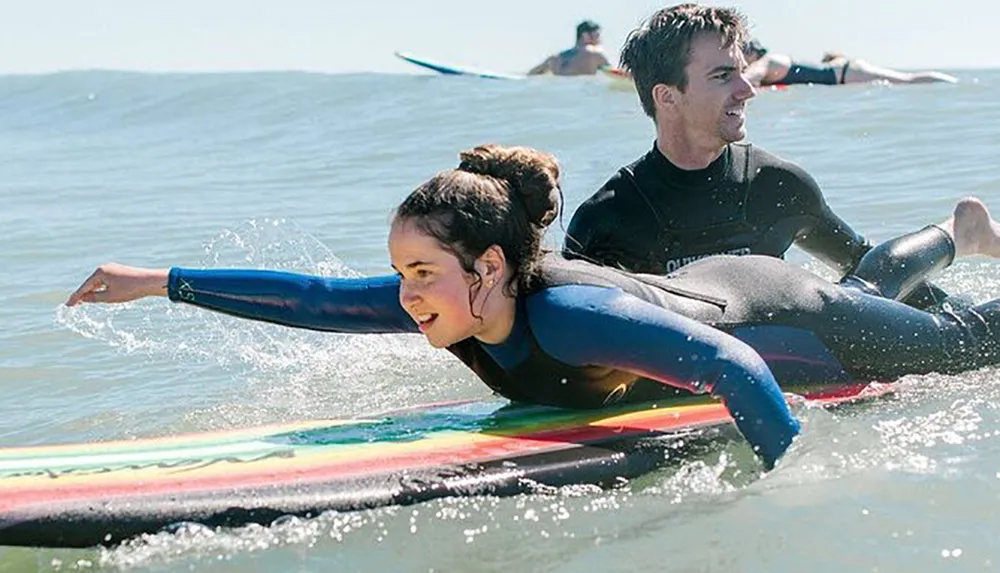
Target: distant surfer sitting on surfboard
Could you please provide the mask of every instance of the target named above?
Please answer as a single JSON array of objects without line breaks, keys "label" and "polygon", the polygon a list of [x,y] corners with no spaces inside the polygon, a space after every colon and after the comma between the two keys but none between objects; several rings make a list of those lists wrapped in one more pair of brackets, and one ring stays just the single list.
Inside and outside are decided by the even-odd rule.
[{"label": "distant surfer sitting on surfboard", "polygon": [[913,72],[904,72],[874,65],[864,60],[849,58],[842,54],[831,52],[824,54],[821,65],[814,65],[793,60],[790,56],[769,51],[757,39],[753,39],[743,48],[748,65],[745,75],[755,86],[807,84],[833,85],[878,82],[886,82],[894,84],[957,83],[957,78],[937,71]]},{"label": "distant surfer sitting on surfboard", "polygon": [[[395,275],[363,278],[334,278],[256,269],[148,269],[111,264],[101,266],[68,298],[67,304],[128,301],[157,295],[240,317],[317,330],[350,333],[423,333],[433,347],[448,349],[498,393],[516,401],[576,408],[589,408],[661,397],[676,388],[714,395],[724,402],[737,426],[768,468],[774,465],[800,429],[777,383],[887,379],[914,373],[960,371],[1000,362],[996,339],[1000,329],[1000,300],[946,314],[930,314],[849,286],[834,285],[801,268],[772,257],[709,257],[667,277],[633,274],[545,253],[540,247],[545,229],[560,213],[559,169],[553,157],[531,149],[489,145],[462,152],[460,166],[437,174],[412,192],[396,210],[387,243]],[[949,262],[950,250],[899,262],[909,273],[877,287],[883,291],[910,288],[919,278]],[[951,242],[949,229],[937,230]]]},{"label": "distant surfer sitting on surfboard", "polygon": [[[870,276],[871,272],[858,268],[863,256],[874,247],[829,207],[816,180],[802,168],[744,140],[746,105],[756,92],[743,74],[746,66],[741,49],[748,37],[745,17],[736,10],[684,4],[659,10],[628,37],[621,54],[621,66],[632,73],[642,107],[655,125],[656,140],[649,153],[621,169],[577,209],[567,230],[563,254],[635,272],[665,274],[711,254],[783,256],[795,244],[842,275]],[[948,298],[948,294],[927,284],[906,295],[905,303],[925,310]],[[922,240],[939,241],[939,234],[931,230],[909,242],[893,243],[895,249],[920,249]]]},{"label": "distant surfer sitting on surfboard", "polygon": [[592,21],[583,21],[576,27],[576,42],[574,47],[549,57],[543,62],[530,70],[527,75],[553,74],[563,76],[586,75],[594,75],[602,68],[611,66],[600,45],[600,27]]}]

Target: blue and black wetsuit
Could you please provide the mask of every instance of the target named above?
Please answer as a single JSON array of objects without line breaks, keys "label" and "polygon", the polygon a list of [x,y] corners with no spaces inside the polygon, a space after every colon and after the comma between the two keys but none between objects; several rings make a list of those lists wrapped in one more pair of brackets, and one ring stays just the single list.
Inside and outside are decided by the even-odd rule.
[{"label": "blue and black wetsuit", "polygon": [[[793,243],[843,274],[858,274],[858,266],[872,246],[829,208],[815,180],[801,168],[751,144],[730,143],[718,159],[703,170],[684,170],[674,165],[654,146],[644,157],[621,169],[577,209],[570,223],[563,251],[566,258],[579,258],[639,273],[666,274],[694,261],[715,254],[784,256]],[[905,302],[918,308],[928,308],[948,296],[939,289],[925,284],[911,293]]]},{"label": "blue and black wetsuit", "polygon": [[[767,466],[773,465],[799,429],[776,384],[857,379],[888,379],[911,373],[959,371],[998,362],[996,327],[1000,325],[1000,305],[992,303],[950,315],[934,315],[852,289],[833,285],[800,268],[769,257],[712,257],[667,276],[635,275],[583,262],[552,257],[542,265],[540,287],[519,297],[514,329],[504,344],[490,345],[469,338],[448,348],[496,392],[514,400],[577,408],[594,408],[615,402],[647,400],[665,395],[663,389],[710,393],[724,400],[737,425]],[[271,271],[243,270],[197,270],[173,268],[167,289],[170,298],[234,315],[296,327],[348,333],[417,332],[416,326],[399,304],[399,278],[335,279]]]},{"label": "blue and black wetsuit", "polygon": [[[629,390],[641,378],[654,387],[684,388],[693,392],[708,392],[723,399],[740,429],[767,466],[772,466],[799,430],[768,367],[753,349],[724,333],[658,305],[668,299],[648,302],[601,282],[592,285],[588,272],[600,268],[586,263],[568,263],[584,267],[583,274],[570,272],[579,281],[552,284],[518,299],[514,330],[503,344],[489,345],[470,338],[448,348],[497,393],[516,401],[575,408],[595,408],[625,400],[638,400]],[[399,304],[400,281],[396,276],[358,279],[335,279],[270,271],[238,270],[197,270],[171,268],[167,292],[171,299],[238,316],[309,329],[347,333],[397,333],[418,332],[415,323]],[[560,270],[565,263],[554,262],[548,266]],[[568,278],[555,271],[554,282]],[[644,396],[646,400],[666,394]]]}]

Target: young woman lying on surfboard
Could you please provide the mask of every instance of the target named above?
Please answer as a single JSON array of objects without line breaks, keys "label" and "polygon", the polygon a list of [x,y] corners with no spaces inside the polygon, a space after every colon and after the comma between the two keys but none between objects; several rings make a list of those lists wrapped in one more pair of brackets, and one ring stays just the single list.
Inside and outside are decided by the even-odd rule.
[{"label": "young woman lying on surfboard", "polygon": [[957,83],[957,78],[937,71],[913,72],[905,72],[874,65],[864,60],[849,58],[843,54],[835,52],[825,53],[819,66],[793,60],[790,56],[771,52],[753,38],[743,50],[748,66],[744,75],[756,86],[807,84],[822,84],[827,85],[867,83],[879,81],[895,84],[946,83]]},{"label": "young woman lying on surfboard", "polygon": [[[542,236],[560,210],[559,169],[553,157],[531,149],[490,145],[463,152],[459,168],[439,173],[413,191],[396,210],[387,245],[396,275],[343,279],[265,270],[231,269],[150,269],[111,264],[100,266],[66,301],[70,306],[85,302],[124,302],[157,295],[241,317],[316,330],[349,333],[423,333],[432,346],[450,350],[496,392],[513,400],[574,408],[596,408],[624,401],[648,400],[678,389],[714,395],[724,402],[739,429],[769,469],[779,459],[801,427],[783,398],[779,384],[884,379],[928,371],[957,372],[999,362],[1000,300],[950,314],[932,314],[849,287],[835,285],[799,267],[768,256],[712,256],[666,276],[630,274],[580,261],[566,261],[541,249]],[[938,228],[944,247],[902,263],[911,274],[894,273],[892,285],[875,285],[884,292],[908,288],[929,272],[949,263],[955,252],[948,230]]]}]

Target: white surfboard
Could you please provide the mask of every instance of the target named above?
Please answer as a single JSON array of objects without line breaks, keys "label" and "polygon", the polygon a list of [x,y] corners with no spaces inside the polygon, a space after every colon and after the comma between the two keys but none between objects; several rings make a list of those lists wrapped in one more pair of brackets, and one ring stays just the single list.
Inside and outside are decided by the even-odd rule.
[{"label": "white surfboard", "polygon": [[395,52],[396,56],[403,60],[420,67],[426,69],[447,75],[461,75],[492,79],[523,79],[525,76],[490,71],[468,66],[452,64],[434,61],[403,52]]}]

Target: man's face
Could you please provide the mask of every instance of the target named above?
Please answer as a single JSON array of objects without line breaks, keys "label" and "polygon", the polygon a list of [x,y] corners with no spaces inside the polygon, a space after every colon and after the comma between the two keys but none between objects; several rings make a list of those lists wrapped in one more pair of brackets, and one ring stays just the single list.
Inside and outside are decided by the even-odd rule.
[{"label": "man's face", "polygon": [[601,40],[601,35],[599,29],[588,32],[586,32],[581,35],[581,39],[585,45],[599,45]]},{"label": "man's face", "polygon": [[690,62],[685,69],[687,77],[686,90],[677,93],[677,111],[686,134],[694,139],[693,143],[703,146],[714,145],[721,147],[729,143],[742,140],[746,136],[745,123],[746,102],[756,94],[753,88],[742,75],[746,65],[742,51],[735,44],[726,46],[718,34],[706,33],[698,36],[692,41]]}]

